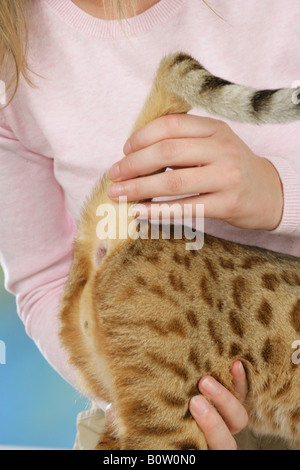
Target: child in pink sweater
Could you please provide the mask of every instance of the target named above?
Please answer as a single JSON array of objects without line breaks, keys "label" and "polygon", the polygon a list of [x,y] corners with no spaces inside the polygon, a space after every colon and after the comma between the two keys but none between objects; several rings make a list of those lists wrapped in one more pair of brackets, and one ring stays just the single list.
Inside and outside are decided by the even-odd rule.
[{"label": "child in pink sweater", "polygon": [[[182,116],[160,118],[142,129],[124,145],[149,90],[160,59],[167,53],[181,50],[192,55],[214,74],[230,81],[261,89],[266,88],[292,87],[295,80],[300,80],[299,37],[300,10],[298,1],[273,0],[242,2],[235,0],[210,0],[211,10],[203,0],[144,0],[139,3],[137,14],[133,14],[128,1],[122,3],[128,6],[129,18],[121,27],[109,5],[105,11],[101,0],[41,0],[35,3],[24,0],[25,14],[29,34],[27,56],[33,88],[21,75],[16,94],[11,103],[0,112],[0,262],[4,269],[6,289],[16,295],[18,310],[28,333],[52,366],[75,387],[80,388],[76,372],[70,368],[58,339],[58,318],[59,302],[72,260],[72,246],[81,205],[97,180],[109,169],[116,183],[109,189],[112,199],[126,193],[129,200],[200,193],[192,202],[205,204],[205,232],[227,239],[300,256],[300,124],[254,126],[229,122],[225,124],[199,110]],[[240,363],[234,363],[232,372],[241,400],[236,399],[212,378],[201,378],[200,391],[210,397],[216,410],[200,395],[191,401],[191,412],[205,433],[211,449],[236,448],[232,434],[246,426],[246,413],[241,403],[248,392],[245,374]],[[179,167],[171,178],[166,174],[151,176],[145,175],[165,166]],[[138,182],[132,179],[144,175]]]}]

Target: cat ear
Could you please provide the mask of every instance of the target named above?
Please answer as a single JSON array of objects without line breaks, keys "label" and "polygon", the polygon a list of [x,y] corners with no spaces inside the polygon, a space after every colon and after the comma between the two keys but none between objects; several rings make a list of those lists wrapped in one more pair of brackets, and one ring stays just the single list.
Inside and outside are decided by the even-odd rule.
[{"label": "cat ear", "polygon": [[94,259],[95,267],[98,268],[100,267],[103,262],[106,258],[108,251],[108,241],[106,240],[99,240],[98,244],[97,245]]}]

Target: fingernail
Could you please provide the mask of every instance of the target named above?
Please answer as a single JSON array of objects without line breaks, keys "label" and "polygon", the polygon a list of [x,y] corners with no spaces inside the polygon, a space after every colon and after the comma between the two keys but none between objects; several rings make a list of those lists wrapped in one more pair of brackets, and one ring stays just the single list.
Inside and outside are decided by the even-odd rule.
[{"label": "fingernail", "polygon": [[123,148],[124,153],[127,154],[131,153],[131,145],[129,140],[127,140]]},{"label": "fingernail", "polygon": [[113,180],[118,178],[120,175],[120,171],[119,164],[115,163],[117,164],[114,164],[110,170],[109,175],[110,173],[110,178]]},{"label": "fingernail", "polygon": [[201,381],[201,389],[202,389],[210,395],[213,395],[219,392],[219,388],[217,383],[212,379],[208,377]]},{"label": "fingernail", "polygon": [[117,197],[123,195],[125,191],[123,185],[119,184],[113,184],[108,187],[108,195],[112,197]]},{"label": "fingernail", "polygon": [[191,409],[196,415],[201,416],[205,415],[209,410],[209,406],[205,399],[199,396],[196,396],[191,399],[190,404]]},{"label": "fingernail", "polygon": [[243,365],[241,361],[237,361],[239,362],[238,369],[239,373],[242,375],[243,375],[245,371],[244,372],[244,368]]}]

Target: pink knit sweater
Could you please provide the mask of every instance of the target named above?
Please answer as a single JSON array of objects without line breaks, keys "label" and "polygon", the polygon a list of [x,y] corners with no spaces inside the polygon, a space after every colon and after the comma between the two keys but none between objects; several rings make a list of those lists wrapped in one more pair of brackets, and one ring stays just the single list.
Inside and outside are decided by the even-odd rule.
[{"label": "pink knit sweater", "polygon": [[[80,389],[76,374],[70,367],[58,341],[58,315],[59,302],[72,260],[72,243],[81,205],[94,184],[111,165],[122,157],[122,148],[151,85],[158,63],[164,54],[180,50],[190,53],[214,74],[231,81],[258,88],[291,87],[300,77],[299,33],[300,7],[298,0],[254,0],[243,2],[236,0],[209,0],[222,19],[214,13],[200,0],[162,0],[153,7],[125,24],[125,37],[117,21],[105,21],[91,17],[68,0],[41,0],[33,3],[29,18],[30,46],[28,52],[29,67],[39,75],[31,75],[36,87],[30,87],[22,79],[14,101],[0,115],[0,261],[4,269],[7,289],[16,295],[18,310],[28,333],[54,368],[71,383]],[[281,224],[273,233],[237,229],[221,221],[207,219],[204,226],[207,232],[225,238],[300,256],[300,124],[255,126],[228,122],[232,128],[256,154],[270,159],[279,172],[284,187],[284,212]],[[193,114],[206,115],[197,109]]]}]

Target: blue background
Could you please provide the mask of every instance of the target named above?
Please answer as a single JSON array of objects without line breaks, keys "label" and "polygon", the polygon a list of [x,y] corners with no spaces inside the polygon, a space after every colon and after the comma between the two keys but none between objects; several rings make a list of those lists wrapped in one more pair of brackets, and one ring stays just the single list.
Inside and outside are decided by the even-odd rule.
[{"label": "blue background", "polygon": [[78,412],[88,408],[88,401],[57,374],[43,357],[33,342],[26,334],[24,326],[16,313],[15,298],[4,290],[3,274],[0,266],[0,340],[5,342],[6,350],[6,364],[0,364],[0,447],[5,446],[55,448],[72,449],[76,433],[76,417]]}]

